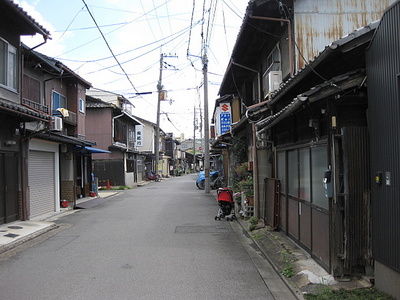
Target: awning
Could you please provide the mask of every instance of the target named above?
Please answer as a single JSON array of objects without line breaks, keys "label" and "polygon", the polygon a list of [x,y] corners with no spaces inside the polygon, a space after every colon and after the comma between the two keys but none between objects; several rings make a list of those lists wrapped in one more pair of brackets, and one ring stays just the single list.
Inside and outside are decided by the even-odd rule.
[{"label": "awning", "polygon": [[363,68],[362,70],[357,70],[341,75],[335,77],[330,80],[318,85],[299,95],[291,102],[275,114],[268,117],[256,123],[257,133],[258,135],[269,129],[298,110],[305,104],[310,104],[334,95],[343,93],[348,90],[356,88],[361,88],[365,82],[366,78],[365,71]]},{"label": "awning", "polygon": [[111,151],[101,149],[87,146],[86,147],[85,145],[84,150],[86,150],[92,153],[111,153]]}]

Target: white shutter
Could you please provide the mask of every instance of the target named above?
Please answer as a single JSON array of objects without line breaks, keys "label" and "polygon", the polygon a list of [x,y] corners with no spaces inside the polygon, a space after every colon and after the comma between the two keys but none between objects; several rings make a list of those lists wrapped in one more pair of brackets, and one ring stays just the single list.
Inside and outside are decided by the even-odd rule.
[{"label": "white shutter", "polygon": [[53,152],[35,151],[30,150],[29,153],[29,174],[28,178],[29,182],[30,198],[30,217],[33,217],[55,211],[55,201],[54,203],[55,195],[55,160]]}]

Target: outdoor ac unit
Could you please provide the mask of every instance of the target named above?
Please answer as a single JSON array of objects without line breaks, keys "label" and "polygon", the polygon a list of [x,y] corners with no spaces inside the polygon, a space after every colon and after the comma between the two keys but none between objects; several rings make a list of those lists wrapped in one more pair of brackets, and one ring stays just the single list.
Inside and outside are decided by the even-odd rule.
[{"label": "outdoor ac unit", "polygon": [[52,130],[57,131],[62,131],[63,127],[63,121],[61,117],[53,117],[53,119]]},{"label": "outdoor ac unit", "polygon": [[282,71],[271,71],[265,75],[264,78],[264,93],[267,94],[268,94],[277,90],[279,87],[282,81]]}]

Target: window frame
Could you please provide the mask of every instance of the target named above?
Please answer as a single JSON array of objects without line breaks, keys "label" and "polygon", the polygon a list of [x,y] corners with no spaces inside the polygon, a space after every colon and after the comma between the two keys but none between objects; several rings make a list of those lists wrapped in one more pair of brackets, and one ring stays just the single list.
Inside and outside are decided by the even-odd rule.
[{"label": "window frame", "polygon": [[[63,108],[67,109],[67,97],[58,92],[54,90],[52,92],[52,108],[53,114],[58,114],[57,109],[59,108]],[[62,96],[65,100],[65,106],[60,106],[56,107],[55,104],[55,94],[57,94],[60,98],[58,101],[61,103],[60,99],[61,99]]]},{"label": "window frame", "polygon": [[85,114],[85,100],[81,98],[79,98],[79,112],[83,114]]},{"label": "window frame", "polygon": [[[17,92],[18,90],[19,80],[18,75],[19,77],[19,70],[18,66],[19,62],[18,55],[18,49],[14,46],[5,40],[0,37],[0,41],[4,46],[4,53],[0,52],[1,58],[0,56],[0,61],[2,61],[4,65],[2,68],[1,72],[3,72],[3,82],[0,81],[0,86],[11,90]],[[12,65],[10,65],[10,60],[12,61]],[[10,59],[13,57],[15,59]]]}]

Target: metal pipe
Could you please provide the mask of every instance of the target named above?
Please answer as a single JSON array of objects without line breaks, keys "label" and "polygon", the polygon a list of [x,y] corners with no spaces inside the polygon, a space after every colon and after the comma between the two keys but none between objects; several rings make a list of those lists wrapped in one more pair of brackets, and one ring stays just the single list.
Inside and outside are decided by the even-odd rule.
[{"label": "metal pipe", "polygon": [[249,18],[262,20],[269,21],[282,22],[286,22],[288,25],[288,31],[289,57],[290,72],[290,76],[293,76],[294,69],[293,54],[293,48],[292,42],[293,44],[292,37],[292,28],[291,21],[287,19],[276,18],[268,17],[254,16],[250,14],[249,13]]},{"label": "metal pipe", "polygon": [[250,68],[240,64],[233,61],[231,61],[233,65],[235,65],[250,71],[257,73],[257,77],[258,91],[258,103],[260,103],[261,99],[261,87],[260,74],[257,70],[253,69]]}]

